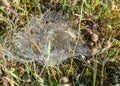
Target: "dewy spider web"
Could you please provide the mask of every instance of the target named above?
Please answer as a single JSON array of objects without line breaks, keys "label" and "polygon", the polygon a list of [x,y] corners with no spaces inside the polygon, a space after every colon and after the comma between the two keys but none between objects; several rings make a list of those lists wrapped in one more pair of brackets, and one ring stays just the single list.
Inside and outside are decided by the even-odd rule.
[{"label": "dewy spider web", "polygon": [[[33,17],[31,18],[30,23],[29,29],[30,29],[28,33],[24,31],[28,30],[28,28],[26,27],[22,28],[23,30],[19,32],[14,40],[15,41],[11,40],[10,50],[4,49],[3,50],[4,52],[8,54],[14,59],[18,61],[20,61],[24,63],[24,59],[26,59],[29,61],[33,61],[33,60],[41,63],[42,61],[43,63],[45,62],[49,65],[54,65],[58,64],[62,62],[71,56],[68,51],[69,51],[69,49],[73,50],[75,45],[77,33],[77,30],[71,30],[70,26],[65,22],[65,19],[61,19],[63,18],[59,15],[51,12],[49,12],[45,14],[47,15],[42,16],[44,17],[43,18]],[[80,41],[79,42],[75,52],[75,56],[83,55],[84,56],[89,56],[90,54],[90,49],[84,44]],[[48,56],[48,51],[50,51],[49,55],[49,59]],[[47,16],[49,16],[48,18],[47,20]],[[29,33],[31,34],[28,34]]]}]

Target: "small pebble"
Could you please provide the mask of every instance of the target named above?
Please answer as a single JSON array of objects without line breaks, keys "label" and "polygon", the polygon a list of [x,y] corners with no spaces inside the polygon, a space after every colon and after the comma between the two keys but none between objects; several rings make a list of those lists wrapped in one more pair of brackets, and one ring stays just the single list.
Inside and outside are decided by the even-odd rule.
[{"label": "small pebble", "polygon": [[59,80],[63,83],[68,83],[69,81],[70,80],[66,77],[63,77]]},{"label": "small pebble", "polygon": [[110,40],[108,40],[105,42],[105,46],[108,50],[111,46],[111,44]]},{"label": "small pebble", "polygon": [[97,54],[98,51],[97,48],[92,48],[91,53],[93,56]]},{"label": "small pebble", "polygon": [[98,36],[95,32],[93,35],[92,33],[92,40],[93,42],[97,42],[98,40]]}]

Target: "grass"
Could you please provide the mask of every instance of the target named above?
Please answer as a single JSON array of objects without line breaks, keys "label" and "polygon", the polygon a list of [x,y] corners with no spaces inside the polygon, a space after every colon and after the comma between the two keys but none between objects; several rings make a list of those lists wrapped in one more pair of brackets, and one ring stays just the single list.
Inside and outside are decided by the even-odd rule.
[{"label": "grass", "polygon": [[[96,0],[79,0],[43,0],[35,0],[37,1],[29,0],[9,0],[8,4],[2,2],[5,0],[1,0],[0,3],[0,82],[1,86],[7,86],[5,85],[16,86],[70,86],[84,86],[82,85],[89,86],[114,86],[112,85],[119,86],[120,84],[120,30],[120,4],[119,6],[120,2],[119,0],[114,1],[110,0],[100,0],[102,1]],[[7,56],[3,51],[3,49],[7,47],[10,49],[8,46],[10,46],[12,42],[10,41],[16,37],[12,34],[18,34],[21,29],[22,28],[27,25],[28,29],[29,27],[29,22],[31,18],[31,17],[40,15],[44,14],[44,13],[49,10],[53,11],[57,13],[61,13],[63,16],[67,16],[69,20],[70,24],[75,25],[76,23],[76,27],[71,29],[77,29],[79,34],[77,38],[76,45],[73,51],[76,49],[78,42],[80,39],[84,39],[84,42],[91,47],[91,50],[92,56],[86,58],[83,56],[75,59],[73,54],[70,59],[58,65],[54,66],[49,66],[45,63],[42,65],[38,63],[34,62],[28,62],[26,59],[24,64],[20,62],[17,62],[12,59],[11,60],[11,56]],[[48,55],[48,59],[51,52],[50,51],[50,45],[49,43],[48,50]],[[96,34],[96,36],[94,35],[92,34]],[[5,44],[8,43],[9,41],[9,44]]]}]

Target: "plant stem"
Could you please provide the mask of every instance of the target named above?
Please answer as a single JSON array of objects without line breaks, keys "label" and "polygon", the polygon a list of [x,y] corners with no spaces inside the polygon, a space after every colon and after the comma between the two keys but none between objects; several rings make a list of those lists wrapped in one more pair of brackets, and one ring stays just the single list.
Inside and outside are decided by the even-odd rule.
[{"label": "plant stem", "polygon": [[94,62],[93,73],[93,86],[96,86],[96,81],[97,69],[97,63],[95,58],[94,57],[93,55],[94,60],[93,58]]}]

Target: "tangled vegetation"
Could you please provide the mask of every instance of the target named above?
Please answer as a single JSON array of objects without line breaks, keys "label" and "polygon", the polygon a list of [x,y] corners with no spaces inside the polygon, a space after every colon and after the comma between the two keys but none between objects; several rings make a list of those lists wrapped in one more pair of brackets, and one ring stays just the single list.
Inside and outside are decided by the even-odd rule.
[{"label": "tangled vegetation", "polygon": [[[0,3],[0,85],[3,86],[58,86],[120,86],[120,1],[118,0],[1,0]],[[67,53],[71,54],[70,58],[69,58],[57,65],[47,65],[46,63],[42,64],[38,62],[34,61],[29,62],[28,60],[24,58],[24,62],[13,60],[17,58],[12,58],[12,56],[3,50],[6,48],[10,51],[10,50],[14,50],[16,52],[12,46],[12,40],[21,32],[23,27],[29,28],[26,30],[26,34],[29,29],[30,23],[31,18],[35,16],[40,19],[42,15],[43,17],[47,11],[50,11],[60,15],[64,16],[68,26],[73,30],[77,30],[77,35],[75,43],[74,49],[69,49]],[[79,44],[79,40],[83,40],[84,44],[88,46],[90,50],[90,55],[85,56],[81,55],[74,57],[74,52],[77,48]],[[34,41],[32,41],[33,45],[39,49],[39,48]],[[47,24],[50,22],[46,20],[46,22],[42,22]],[[48,48],[48,53],[52,53],[49,50],[49,45]],[[60,37],[66,34],[59,34]],[[18,53],[21,54],[22,59],[22,51]],[[59,41],[54,43],[59,44]],[[34,28],[33,31],[34,33]]]}]

